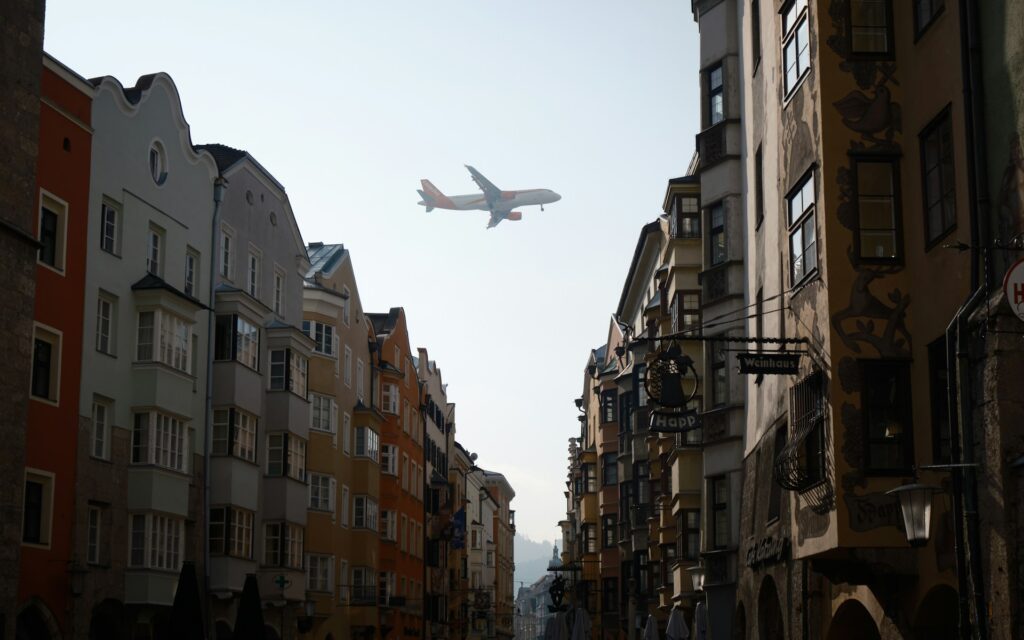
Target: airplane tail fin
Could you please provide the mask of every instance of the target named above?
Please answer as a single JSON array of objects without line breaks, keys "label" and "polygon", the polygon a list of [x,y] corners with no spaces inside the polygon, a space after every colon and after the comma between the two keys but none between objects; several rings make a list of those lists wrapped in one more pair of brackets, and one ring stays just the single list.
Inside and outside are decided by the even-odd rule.
[{"label": "airplane tail fin", "polygon": [[428,207],[427,212],[436,207],[455,209],[455,204],[427,179],[421,179],[422,190],[418,190],[421,195],[424,199],[423,204]]},{"label": "airplane tail fin", "polygon": [[434,200],[432,197],[422,190],[417,190],[420,195],[422,199],[421,204],[426,207],[426,212],[431,212],[434,208]]}]

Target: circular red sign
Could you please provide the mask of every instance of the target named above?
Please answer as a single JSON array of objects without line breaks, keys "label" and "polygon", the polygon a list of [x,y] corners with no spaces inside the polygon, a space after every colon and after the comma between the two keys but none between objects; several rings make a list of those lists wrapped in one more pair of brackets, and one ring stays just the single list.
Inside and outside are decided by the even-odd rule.
[{"label": "circular red sign", "polygon": [[1010,308],[1019,319],[1024,320],[1024,258],[1021,258],[1013,265],[1008,270],[1005,275],[1003,285],[1003,290]]}]

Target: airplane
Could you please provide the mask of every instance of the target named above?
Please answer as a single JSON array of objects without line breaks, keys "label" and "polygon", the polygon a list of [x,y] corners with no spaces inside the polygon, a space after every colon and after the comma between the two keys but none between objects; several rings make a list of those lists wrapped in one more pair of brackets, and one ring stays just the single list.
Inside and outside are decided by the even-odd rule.
[{"label": "airplane", "polygon": [[426,207],[426,211],[430,212],[435,208],[455,210],[481,210],[491,212],[487,228],[493,228],[503,220],[518,221],[522,219],[522,211],[513,211],[514,207],[540,205],[543,212],[543,205],[555,202],[561,199],[560,195],[548,189],[532,189],[513,191],[504,191],[498,188],[472,166],[465,165],[474,180],[483,193],[479,195],[466,195],[446,196],[427,179],[421,180],[422,189],[418,191],[422,199],[418,204]]}]

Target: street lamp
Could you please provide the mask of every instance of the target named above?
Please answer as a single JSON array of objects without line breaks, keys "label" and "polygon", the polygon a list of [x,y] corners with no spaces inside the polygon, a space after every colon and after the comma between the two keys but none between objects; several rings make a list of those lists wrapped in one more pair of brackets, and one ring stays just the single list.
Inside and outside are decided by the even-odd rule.
[{"label": "street lamp", "polygon": [[907,539],[912,547],[920,547],[927,544],[930,534],[932,498],[933,493],[940,490],[939,486],[916,483],[901,486],[887,492],[887,495],[896,495],[899,500],[900,507],[904,522]]},{"label": "street lamp", "polygon": [[703,591],[704,580],[705,576],[705,570],[701,563],[687,569],[690,575],[692,586],[694,592],[699,592]]}]

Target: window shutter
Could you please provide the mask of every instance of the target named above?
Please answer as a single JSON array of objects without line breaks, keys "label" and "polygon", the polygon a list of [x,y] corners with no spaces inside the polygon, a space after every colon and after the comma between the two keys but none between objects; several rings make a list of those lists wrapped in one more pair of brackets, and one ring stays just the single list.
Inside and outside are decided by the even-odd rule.
[{"label": "window shutter", "polygon": [[236,437],[236,422],[238,418],[237,411],[233,408],[229,409],[228,422],[228,433],[227,454],[231,455],[233,451]]},{"label": "window shutter", "polygon": [[330,401],[330,407],[329,428],[332,435],[332,444],[337,447],[337,404],[332,398]]},{"label": "window shutter", "polygon": [[334,331],[332,338],[332,354],[334,358],[334,372],[336,379],[340,373],[339,340],[339,337],[337,331]]},{"label": "window shutter", "polygon": [[232,527],[233,509],[230,507],[224,507],[224,547],[223,552],[225,555],[229,555],[232,548],[233,539],[232,534]]},{"label": "window shutter", "polygon": [[334,556],[329,556],[326,569],[326,582],[329,590],[333,595],[334,587]]},{"label": "window shutter", "polygon": [[331,512],[332,516],[332,522],[334,522],[336,518],[336,500],[337,484],[335,478],[331,477],[330,479],[329,502],[329,508]]}]

